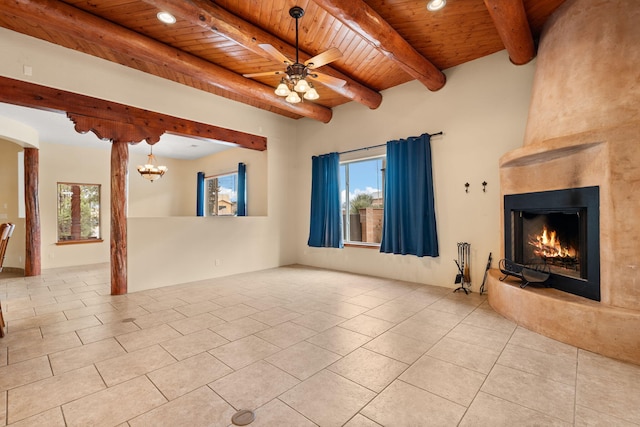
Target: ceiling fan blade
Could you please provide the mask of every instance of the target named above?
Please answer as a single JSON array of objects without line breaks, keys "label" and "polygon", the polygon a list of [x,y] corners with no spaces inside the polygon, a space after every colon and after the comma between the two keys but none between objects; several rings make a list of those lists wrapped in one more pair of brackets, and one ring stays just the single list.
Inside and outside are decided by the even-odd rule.
[{"label": "ceiling fan blade", "polygon": [[342,57],[342,52],[338,48],[334,47],[309,59],[304,63],[308,68],[312,69],[320,67],[336,60]]},{"label": "ceiling fan blade", "polygon": [[314,72],[309,74],[309,75],[323,84],[330,87],[339,87],[337,88],[343,87],[346,83],[346,81],[329,75],[316,72]]},{"label": "ceiling fan blade", "polygon": [[284,64],[289,65],[293,64],[293,61],[290,60],[283,54],[272,45],[270,44],[259,44],[260,49],[261,48],[271,56],[275,59]]},{"label": "ceiling fan blade", "polygon": [[267,72],[251,73],[247,74],[243,74],[243,77],[251,78],[254,77],[260,77],[265,76],[278,75],[285,74],[285,72],[283,71],[269,71]]}]

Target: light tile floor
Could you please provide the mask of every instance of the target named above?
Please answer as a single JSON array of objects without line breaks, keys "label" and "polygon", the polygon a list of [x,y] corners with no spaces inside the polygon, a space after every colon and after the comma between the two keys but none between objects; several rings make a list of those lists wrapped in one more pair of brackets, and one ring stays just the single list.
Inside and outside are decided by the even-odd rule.
[{"label": "light tile floor", "polygon": [[0,275],[0,296],[9,332],[0,342],[0,426],[231,426],[231,416],[239,409],[253,409],[257,416],[251,426],[571,426],[640,426],[640,367],[581,350],[523,329],[493,312],[482,295],[453,293],[451,289],[332,271],[294,266],[179,285],[120,296],[109,296],[109,265],[96,265],[43,271],[42,276],[30,278]]}]

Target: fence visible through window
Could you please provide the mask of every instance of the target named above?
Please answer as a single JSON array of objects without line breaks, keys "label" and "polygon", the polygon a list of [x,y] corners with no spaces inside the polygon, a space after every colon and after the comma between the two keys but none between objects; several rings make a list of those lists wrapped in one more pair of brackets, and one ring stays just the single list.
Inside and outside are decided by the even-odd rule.
[{"label": "fence visible through window", "polygon": [[340,163],[340,188],[341,192],[343,239],[346,243],[352,242],[362,244],[379,245],[381,241],[384,210],[384,181],[386,160],[384,156],[345,162]]}]

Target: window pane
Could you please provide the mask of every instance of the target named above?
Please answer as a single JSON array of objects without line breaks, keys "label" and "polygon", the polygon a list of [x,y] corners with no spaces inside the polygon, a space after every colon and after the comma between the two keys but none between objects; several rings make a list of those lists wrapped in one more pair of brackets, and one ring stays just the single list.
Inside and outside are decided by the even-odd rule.
[{"label": "window pane", "polygon": [[379,244],[381,240],[383,212],[384,211],[383,192],[385,157],[349,162],[341,164],[340,173],[341,196],[343,219],[343,237],[346,242],[361,242],[375,244]]},{"label": "window pane", "polygon": [[221,176],[205,179],[206,195],[206,216],[231,216],[236,215],[237,209],[237,173]]},{"label": "window pane", "polygon": [[58,199],[58,210],[57,214],[58,234],[58,242],[90,240],[100,239],[100,185],[86,184],[58,183],[57,193]]}]

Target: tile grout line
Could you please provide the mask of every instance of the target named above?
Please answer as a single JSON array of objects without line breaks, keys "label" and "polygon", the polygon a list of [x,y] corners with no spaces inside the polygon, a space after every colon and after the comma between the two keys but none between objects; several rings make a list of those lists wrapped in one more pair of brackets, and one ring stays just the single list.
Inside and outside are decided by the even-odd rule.
[{"label": "tile grout line", "polygon": [[[509,335],[509,337],[502,348],[499,354],[488,373],[485,376],[481,384],[470,403],[465,409],[465,410],[457,425],[459,426],[464,419],[473,403],[477,399],[478,395],[482,390],[482,388],[486,382],[494,368],[509,342],[513,336],[513,335],[517,329],[517,325]],[[460,322],[460,323],[479,308],[478,307],[474,310]]]}]

